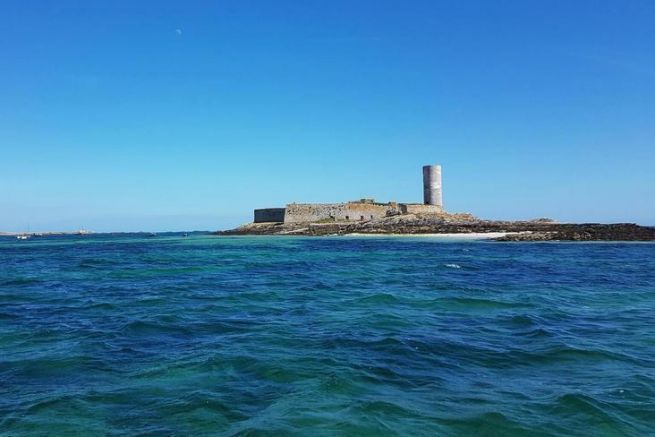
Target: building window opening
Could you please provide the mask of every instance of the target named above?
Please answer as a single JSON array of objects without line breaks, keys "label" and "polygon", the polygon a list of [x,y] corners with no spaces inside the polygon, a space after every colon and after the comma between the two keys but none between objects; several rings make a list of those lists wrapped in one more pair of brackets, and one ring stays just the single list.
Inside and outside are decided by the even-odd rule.
[{"label": "building window opening", "polygon": [[345,218],[345,220],[349,220],[349,216],[346,215]]},{"label": "building window opening", "polygon": [[360,216],[360,220],[364,221],[362,220],[364,220],[364,216],[362,216],[364,215]]},{"label": "building window opening", "polygon": [[370,217],[370,219],[373,219],[374,218],[372,214]]}]

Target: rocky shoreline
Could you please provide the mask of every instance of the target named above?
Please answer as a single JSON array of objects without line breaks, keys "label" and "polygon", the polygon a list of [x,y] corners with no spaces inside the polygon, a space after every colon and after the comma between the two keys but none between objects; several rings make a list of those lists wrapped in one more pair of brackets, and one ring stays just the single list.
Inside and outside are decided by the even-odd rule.
[{"label": "rocky shoreline", "polygon": [[631,223],[601,224],[597,223],[558,223],[545,219],[530,221],[504,221],[482,220],[466,214],[458,214],[438,216],[411,215],[406,215],[386,217],[382,219],[355,222],[301,223],[290,224],[278,223],[250,223],[231,230],[219,231],[214,235],[291,235],[314,236],[360,234],[380,235],[389,234],[406,234],[410,235],[433,234],[470,234],[503,233],[502,237],[491,238],[496,241],[655,241],[655,227],[642,226]]}]

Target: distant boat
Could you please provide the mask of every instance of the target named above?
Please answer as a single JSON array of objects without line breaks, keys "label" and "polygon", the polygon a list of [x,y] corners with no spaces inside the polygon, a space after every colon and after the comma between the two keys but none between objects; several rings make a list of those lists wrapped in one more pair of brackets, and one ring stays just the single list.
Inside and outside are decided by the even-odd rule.
[{"label": "distant boat", "polygon": [[148,233],[145,235],[148,237],[156,237],[157,235],[156,233],[152,232]]},{"label": "distant boat", "polygon": [[27,232],[22,233],[17,235],[16,238],[20,240],[26,240],[30,238],[31,236],[30,230],[30,226],[28,223],[27,228]]}]

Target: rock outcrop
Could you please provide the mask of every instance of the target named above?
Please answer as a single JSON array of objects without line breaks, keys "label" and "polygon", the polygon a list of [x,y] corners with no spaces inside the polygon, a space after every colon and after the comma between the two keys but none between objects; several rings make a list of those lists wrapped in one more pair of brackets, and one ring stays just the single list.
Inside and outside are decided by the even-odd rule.
[{"label": "rock outcrop", "polygon": [[547,219],[540,219],[532,221],[495,221],[478,219],[469,214],[456,214],[422,215],[406,214],[365,221],[306,223],[251,223],[231,230],[215,232],[219,235],[307,235],[312,236],[358,234],[456,234],[479,233],[506,233],[502,236],[494,239],[500,241],[655,241],[655,227],[647,227],[629,223],[609,224],[587,223],[582,224],[564,223],[557,223]]}]

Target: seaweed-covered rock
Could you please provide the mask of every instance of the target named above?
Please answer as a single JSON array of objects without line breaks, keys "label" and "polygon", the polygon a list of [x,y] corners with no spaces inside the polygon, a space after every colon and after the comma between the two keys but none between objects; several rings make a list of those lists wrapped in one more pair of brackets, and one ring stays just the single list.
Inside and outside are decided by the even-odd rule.
[{"label": "seaweed-covered rock", "polygon": [[607,224],[589,223],[578,224],[568,223],[557,223],[547,219],[541,219],[529,221],[500,221],[480,220],[469,214],[418,215],[410,214],[387,217],[375,220],[352,222],[308,223],[285,224],[281,223],[251,223],[231,230],[215,232],[219,235],[341,235],[357,233],[362,234],[425,234],[508,233],[502,237],[496,238],[497,241],[551,241],[555,240],[570,241],[655,241],[655,228],[642,226],[630,223]]}]

